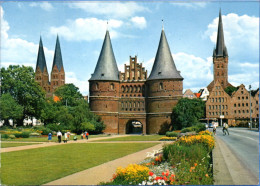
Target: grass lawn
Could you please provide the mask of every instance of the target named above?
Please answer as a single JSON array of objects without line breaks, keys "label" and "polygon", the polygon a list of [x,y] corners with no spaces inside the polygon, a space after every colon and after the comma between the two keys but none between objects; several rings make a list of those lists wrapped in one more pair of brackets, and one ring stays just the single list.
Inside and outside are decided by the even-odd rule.
[{"label": "grass lawn", "polygon": [[131,136],[121,137],[108,139],[104,139],[98,140],[98,142],[103,141],[159,141],[160,138],[164,136],[165,135],[148,135],[140,136],[142,135],[137,135],[135,136]]},{"label": "grass lawn", "polygon": [[1,148],[15,147],[19,146],[32,145],[37,144],[41,144],[39,143],[7,143],[1,142]]},{"label": "grass lawn", "polygon": [[35,149],[3,153],[1,155],[1,178],[2,184],[11,185],[40,185],[63,177],[104,163],[124,156],[153,146],[159,143],[141,143],[136,144],[134,143],[122,144],[114,143],[104,144],[91,143],[87,144],[68,144]]},{"label": "grass lawn", "polygon": [[[0,139],[3,141],[15,141],[20,142],[18,141],[25,142],[48,142],[48,137],[30,137],[28,138],[23,138],[9,139],[11,138],[5,139]],[[89,135],[89,139],[91,138],[106,137],[109,135],[103,134],[99,135]],[[53,142],[57,142],[58,141],[57,136],[53,136],[51,141]],[[81,139],[81,136],[79,135],[76,136],[78,137],[76,138]],[[73,140],[73,137],[75,136],[70,136],[70,140]],[[63,136],[62,139],[64,138]]]}]

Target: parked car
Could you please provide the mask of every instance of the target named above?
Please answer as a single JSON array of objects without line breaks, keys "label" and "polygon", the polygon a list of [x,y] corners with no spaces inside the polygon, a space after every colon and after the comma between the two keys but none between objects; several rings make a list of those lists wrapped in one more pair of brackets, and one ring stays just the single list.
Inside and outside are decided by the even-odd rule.
[{"label": "parked car", "polygon": [[213,124],[211,123],[209,123],[209,128],[213,128]]}]

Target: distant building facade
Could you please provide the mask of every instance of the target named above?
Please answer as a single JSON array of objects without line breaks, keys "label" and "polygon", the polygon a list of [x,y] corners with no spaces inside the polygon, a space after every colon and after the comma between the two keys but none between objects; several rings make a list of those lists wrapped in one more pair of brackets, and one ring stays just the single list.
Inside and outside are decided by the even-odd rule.
[{"label": "distant building facade", "polygon": [[197,98],[195,94],[189,89],[188,89],[184,92],[183,97],[183,98],[187,98],[192,99]]},{"label": "distant building facade", "polygon": [[173,108],[182,96],[183,84],[183,79],[177,70],[173,60],[167,40],[163,29],[152,70],[148,78],[147,77],[147,72],[141,63],[137,63],[137,57],[130,57],[130,64],[125,66],[124,72],[119,72],[114,55],[109,33],[107,30],[105,37],[98,61],[94,72],[89,80],[89,102],[91,111],[100,116],[106,127],[104,132],[109,133],[125,134],[126,133],[146,133],[151,134],[158,133],[163,125],[169,125],[171,120],[170,116]]},{"label": "distant building facade", "polygon": [[50,80],[49,79],[49,75],[46,63],[44,51],[41,37],[40,40],[37,59],[37,60],[35,72],[35,79],[39,84],[45,91],[46,93],[46,97],[52,97],[55,90],[59,87],[65,84],[65,73],[63,65],[62,55],[61,53],[60,44],[58,36],[57,35],[55,50]]},{"label": "distant building facade", "polygon": [[239,86],[237,90],[230,95],[225,92],[225,88],[229,87],[233,87],[228,81],[228,54],[227,49],[224,42],[224,36],[222,20],[220,11],[219,16],[219,21],[216,47],[213,51],[214,77],[213,81],[206,87],[209,91],[209,95],[206,104],[206,118],[211,119],[217,119],[218,121],[226,122],[230,125],[238,125],[242,122],[244,123],[248,123],[250,119],[250,99],[251,101],[251,117],[253,122],[258,123],[259,121],[259,88],[251,93],[251,97],[249,92],[243,84]]}]

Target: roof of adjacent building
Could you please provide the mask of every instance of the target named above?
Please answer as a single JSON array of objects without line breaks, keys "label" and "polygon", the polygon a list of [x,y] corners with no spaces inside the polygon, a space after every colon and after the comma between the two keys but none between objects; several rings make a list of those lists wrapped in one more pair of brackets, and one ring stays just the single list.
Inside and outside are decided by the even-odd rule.
[{"label": "roof of adjacent building", "polygon": [[55,65],[56,65],[59,71],[61,71],[62,66],[63,68],[63,63],[61,51],[59,39],[58,34],[57,36],[55,49],[55,53],[54,56],[52,69],[53,69]]},{"label": "roof of adjacent building", "polygon": [[179,71],[177,71],[171,52],[166,38],[164,30],[162,30],[159,44],[156,55],[155,60],[153,65],[152,70],[148,79],[147,80],[166,79],[178,79],[183,80],[183,77],[181,76]]},{"label": "roof of adjacent building", "polygon": [[110,38],[109,31],[106,31],[106,33],[103,44],[98,60],[96,67],[94,72],[89,80],[106,80],[119,81],[119,73],[114,54]]},{"label": "roof of adjacent building", "polygon": [[217,38],[216,47],[213,52],[213,56],[216,57],[224,57],[228,56],[227,48],[226,48],[224,40],[224,35],[222,19],[221,10],[219,12],[219,18],[218,29]]},{"label": "roof of adjacent building", "polygon": [[43,73],[45,66],[47,71],[47,68],[45,56],[43,46],[41,36],[40,39],[38,53],[36,67],[36,71],[39,66],[40,69]]}]

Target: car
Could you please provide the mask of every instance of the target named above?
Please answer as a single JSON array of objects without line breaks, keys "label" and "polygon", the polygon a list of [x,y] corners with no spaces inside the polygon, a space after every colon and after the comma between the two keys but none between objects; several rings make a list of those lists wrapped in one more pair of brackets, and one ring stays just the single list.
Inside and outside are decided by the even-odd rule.
[{"label": "car", "polygon": [[211,123],[209,123],[209,128],[213,128],[213,124]]}]

